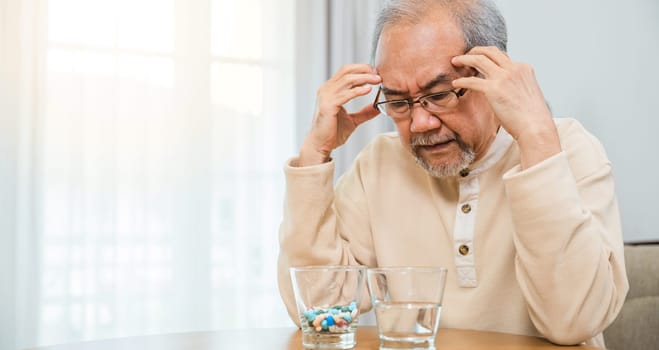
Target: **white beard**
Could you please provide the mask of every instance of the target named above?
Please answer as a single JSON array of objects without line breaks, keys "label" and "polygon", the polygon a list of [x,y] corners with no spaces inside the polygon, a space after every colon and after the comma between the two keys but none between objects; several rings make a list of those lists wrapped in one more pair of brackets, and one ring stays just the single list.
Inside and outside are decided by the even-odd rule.
[{"label": "white beard", "polygon": [[[468,167],[475,160],[475,152],[454,133],[447,135],[441,135],[433,132],[432,134],[416,135],[411,139],[411,151],[415,158],[417,164],[427,171],[431,176],[439,178],[446,177],[457,176],[460,171]],[[456,161],[443,163],[436,165],[431,164],[424,159],[418,151],[420,146],[431,145],[445,142],[451,140],[455,141],[460,149],[461,153]]]},{"label": "white beard", "polygon": [[435,165],[429,163],[416,152],[413,152],[416,163],[429,173],[432,176],[438,178],[457,176],[460,171],[468,167],[475,159],[475,153],[471,149],[467,148],[460,152],[460,157],[457,161]]}]

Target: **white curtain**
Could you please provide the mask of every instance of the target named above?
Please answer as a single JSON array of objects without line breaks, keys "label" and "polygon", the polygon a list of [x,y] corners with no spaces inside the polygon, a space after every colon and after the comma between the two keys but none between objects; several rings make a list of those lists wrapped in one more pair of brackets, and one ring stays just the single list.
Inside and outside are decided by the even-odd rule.
[{"label": "white curtain", "polygon": [[[384,4],[384,0],[317,0],[311,1],[297,0],[297,30],[296,36],[296,56],[299,62],[306,62],[296,66],[296,88],[297,132],[296,137],[299,146],[309,130],[314,111],[317,89],[344,64],[359,63],[370,63],[371,42],[377,14]],[[346,143],[332,154],[336,164],[335,179],[345,172],[361,149],[377,134],[395,129],[393,123],[384,116],[380,116],[359,127]],[[370,95],[357,98],[346,105],[347,111],[357,111],[364,105],[373,101],[377,86]]]},{"label": "white curtain", "polygon": [[[364,0],[360,1],[340,0],[331,0],[329,10],[329,65],[330,75],[335,73],[342,65],[353,63],[371,63],[371,53],[373,32],[378,14],[383,5],[383,0]],[[349,168],[355,157],[364,146],[377,135],[384,132],[396,130],[390,119],[381,115],[360,126],[350,138],[346,144],[341,147],[333,154],[336,164],[336,172],[335,177],[339,176]],[[345,105],[349,111],[355,111],[361,109],[365,104],[372,103],[378,87],[374,87],[368,96],[359,97]]]},{"label": "white curtain", "polygon": [[0,150],[3,156],[0,177],[0,350],[119,336],[227,328],[291,326],[276,286],[277,227],[280,221],[284,180],[281,168],[285,159],[296,152],[295,85],[295,1],[238,0],[0,0]]}]

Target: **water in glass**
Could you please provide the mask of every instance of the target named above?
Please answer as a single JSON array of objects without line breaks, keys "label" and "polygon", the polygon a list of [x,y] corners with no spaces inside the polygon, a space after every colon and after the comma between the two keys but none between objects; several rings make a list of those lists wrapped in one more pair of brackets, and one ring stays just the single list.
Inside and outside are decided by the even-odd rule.
[{"label": "water in glass", "polygon": [[374,306],[375,308],[376,320],[379,326],[380,349],[434,349],[435,336],[439,322],[441,311],[441,305],[435,303],[413,302],[376,302]]}]

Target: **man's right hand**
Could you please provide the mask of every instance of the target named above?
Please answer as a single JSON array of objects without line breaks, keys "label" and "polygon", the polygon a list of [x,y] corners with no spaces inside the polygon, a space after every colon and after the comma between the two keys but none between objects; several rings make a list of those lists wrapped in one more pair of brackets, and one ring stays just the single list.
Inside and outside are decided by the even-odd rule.
[{"label": "man's right hand", "polygon": [[353,64],[342,66],[335,74],[318,89],[314,120],[300,151],[298,166],[307,166],[320,164],[329,160],[330,154],[334,149],[344,144],[358,125],[377,116],[379,112],[370,103],[360,110],[354,113],[348,113],[342,105],[357,97],[368,94],[372,89],[371,85],[380,84],[381,78],[369,64]]}]

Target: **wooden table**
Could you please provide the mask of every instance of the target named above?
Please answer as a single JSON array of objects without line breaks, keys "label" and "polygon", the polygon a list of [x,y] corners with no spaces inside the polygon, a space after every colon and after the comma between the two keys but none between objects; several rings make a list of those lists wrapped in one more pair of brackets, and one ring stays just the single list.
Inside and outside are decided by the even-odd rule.
[{"label": "wooden table", "polygon": [[[293,350],[302,349],[301,332],[294,328],[275,328],[273,329],[229,330],[145,336],[96,341],[37,348],[39,350],[143,350],[149,349],[164,350],[221,350],[250,349]],[[559,346],[551,344],[545,340],[533,337],[491,332],[450,329],[440,329],[436,341],[436,350],[473,350],[488,349],[499,350],[568,349],[593,350],[598,348],[588,346]],[[374,326],[363,326],[358,328],[356,349],[370,349],[377,350],[379,345],[377,331]]]}]

